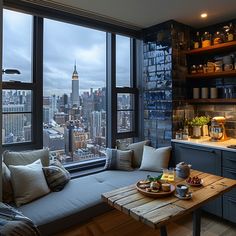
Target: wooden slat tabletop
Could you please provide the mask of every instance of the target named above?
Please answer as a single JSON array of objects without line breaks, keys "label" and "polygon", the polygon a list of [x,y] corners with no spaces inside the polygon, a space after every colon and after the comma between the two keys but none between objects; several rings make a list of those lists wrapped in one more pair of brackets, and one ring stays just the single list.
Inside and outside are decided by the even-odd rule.
[{"label": "wooden slat tabletop", "polygon": [[[173,195],[161,198],[153,198],[147,197],[137,191],[135,184],[131,185],[121,188],[102,194],[102,199],[110,205],[119,210],[129,215],[135,219],[144,223],[154,228],[158,228],[163,225],[167,223],[193,211],[202,206],[207,202],[212,200],[235,187],[236,187],[236,180],[226,178],[194,170],[191,170],[191,176],[196,176],[200,177],[203,181],[203,185],[198,187],[190,186],[188,191],[192,192],[192,198],[188,200],[181,200]],[[186,183],[184,179],[176,178],[173,184],[176,185],[180,183]]]}]

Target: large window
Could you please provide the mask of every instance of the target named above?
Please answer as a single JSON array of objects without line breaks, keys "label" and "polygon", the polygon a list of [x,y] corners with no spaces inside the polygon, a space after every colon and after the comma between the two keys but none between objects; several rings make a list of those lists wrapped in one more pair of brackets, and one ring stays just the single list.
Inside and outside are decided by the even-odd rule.
[{"label": "large window", "polygon": [[32,142],[32,110],[33,90],[32,86],[33,82],[32,75],[32,29],[33,17],[30,15],[4,9],[3,14],[3,62],[2,77],[3,81],[2,102],[2,144],[9,144]]},{"label": "large window", "polygon": [[[107,146],[114,147],[117,139],[121,142],[130,142],[137,133],[137,90],[134,82],[136,78],[134,67],[134,39],[129,37],[95,29],[96,21],[93,28],[79,26],[76,17],[68,15],[67,23],[60,21],[60,14],[55,13],[54,20],[11,10],[4,9],[3,20],[3,50],[2,117],[2,143],[5,148],[17,149],[48,148],[53,155],[65,164],[77,164],[72,167],[94,165],[94,160],[101,165]],[[76,165],[82,161],[85,165]],[[41,16],[45,13],[41,12]]]},{"label": "large window", "polygon": [[45,19],[44,22],[44,76],[43,99],[43,120],[44,124],[43,135],[44,147],[48,147],[63,163],[71,163],[94,159],[104,156],[104,150],[106,146],[106,33],[99,31],[66,23]]}]

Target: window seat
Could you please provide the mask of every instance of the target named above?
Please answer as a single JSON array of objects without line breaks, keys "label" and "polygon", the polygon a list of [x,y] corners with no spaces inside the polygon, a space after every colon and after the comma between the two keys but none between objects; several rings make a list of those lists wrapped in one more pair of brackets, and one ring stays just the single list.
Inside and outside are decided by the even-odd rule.
[{"label": "window seat", "polygon": [[141,179],[145,179],[148,174],[155,176],[159,174],[155,172],[137,170],[131,171],[110,170],[106,170],[101,172],[77,178],[71,180],[61,192],[52,192],[47,195],[25,205],[19,206],[18,210],[31,219],[38,228],[42,235],[51,235],[55,233],[60,232],[71,226],[86,222],[90,219],[111,209],[107,204],[102,202],[101,198],[101,194],[123,186],[133,184]]}]

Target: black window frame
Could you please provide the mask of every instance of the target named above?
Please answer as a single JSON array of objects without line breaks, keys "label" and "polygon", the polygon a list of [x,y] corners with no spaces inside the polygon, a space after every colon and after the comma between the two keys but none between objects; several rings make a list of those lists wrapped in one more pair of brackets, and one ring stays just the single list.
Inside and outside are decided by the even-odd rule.
[{"label": "black window frame", "polygon": [[[2,144],[3,150],[7,149],[16,151],[21,150],[33,149],[33,148],[37,149],[42,147],[42,133],[41,129],[42,119],[42,84],[43,86],[42,79],[42,72],[43,62],[42,58],[43,38],[43,18],[36,16],[32,16],[33,23],[32,26],[33,27],[32,32],[32,82],[8,81],[2,81],[2,90],[27,90],[32,92],[32,101],[31,105],[32,109],[30,113],[32,114],[31,133],[32,140],[29,142],[21,142],[5,144]],[[13,114],[12,112],[2,112],[2,114]],[[14,114],[19,114],[23,112],[15,112]],[[16,8],[13,10],[18,12]],[[27,113],[26,111],[22,113]]]},{"label": "black window frame", "polygon": [[[137,56],[136,51],[137,53],[137,46],[135,38],[130,38],[130,87],[117,87],[116,84],[116,34],[112,33],[107,33],[107,86],[108,92],[107,90],[108,97],[113,99],[107,99],[107,105],[108,103],[107,112],[107,120],[108,126],[107,143],[108,147],[113,148],[117,146],[117,140],[120,139],[133,138],[137,138],[139,134],[139,116],[138,112],[139,104],[139,90],[137,87],[137,68],[136,66],[138,62]],[[118,132],[117,127],[117,114],[118,110],[117,103],[117,98],[119,93],[126,93],[133,94],[135,102],[134,107],[134,130],[130,132]]]}]

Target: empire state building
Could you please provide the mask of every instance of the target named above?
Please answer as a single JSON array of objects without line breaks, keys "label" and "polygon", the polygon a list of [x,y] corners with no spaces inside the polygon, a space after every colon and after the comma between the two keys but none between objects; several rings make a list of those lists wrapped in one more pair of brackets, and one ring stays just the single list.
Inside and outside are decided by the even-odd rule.
[{"label": "empire state building", "polygon": [[72,106],[74,107],[78,107],[77,108],[80,106],[79,93],[79,78],[78,73],[76,69],[76,63],[74,66],[74,70],[72,76],[72,100],[71,98],[72,102]]}]

